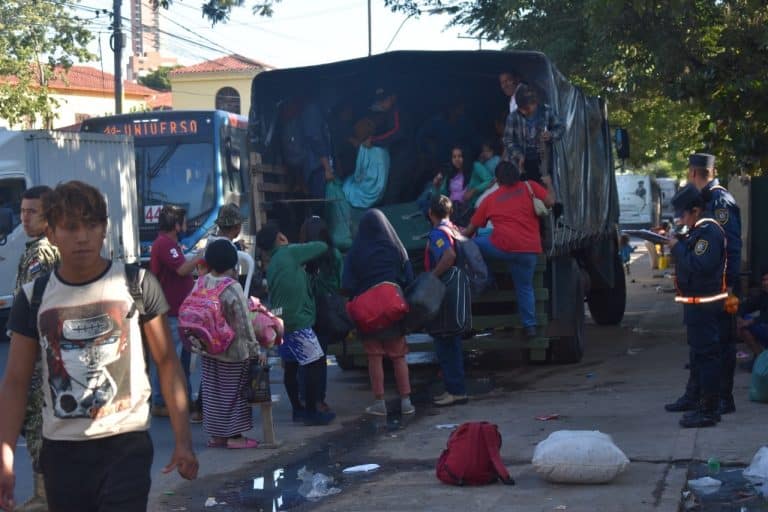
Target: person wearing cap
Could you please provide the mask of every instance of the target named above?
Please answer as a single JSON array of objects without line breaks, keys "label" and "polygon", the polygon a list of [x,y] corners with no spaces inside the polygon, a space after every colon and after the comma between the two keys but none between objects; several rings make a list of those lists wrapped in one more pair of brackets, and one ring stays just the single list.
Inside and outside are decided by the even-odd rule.
[{"label": "person wearing cap", "polygon": [[239,206],[233,203],[229,203],[221,207],[215,223],[218,228],[218,237],[222,237],[231,241],[238,250],[245,250],[244,246],[242,241],[234,241],[240,234],[244,217],[241,215]]},{"label": "person wearing cap", "polygon": [[235,338],[225,352],[215,355],[201,353],[201,381],[203,420],[203,429],[209,436],[208,447],[236,449],[253,448],[258,446],[258,441],[242,436],[252,428],[252,410],[241,391],[246,384],[249,376],[249,358],[258,358],[263,365],[266,361],[266,354],[261,351],[251,322],[243,289],[236,279],[237,251],[231,241],[220,239],[211,242],[206,248],[205,261],[210,271],[199,278],[196,286],[214,290],[225,281],[229,282],[219,295],[223,315],[227,323],[235,332]]},{"label": "person wearing cap", "polygon": [[[693,153],[689,157],[688,181],[694,184],[705,199],[705,209],[724,229],[727,242],[726,282],[730,294],[738,295],[740,290],[739,281],[742,242],[740,210],[733,196],[721,185],[716,177],[715,156],[705,153]],[[733,335],[733,316],[724,310],[719,313],[722,353],[721,394],[720,415],[735,412],[735,406],[732,393],[735,367],[736,367],[736,347]]]},{"label": "person wearing cap", "polygon": [[726,249],[725,234],[721,226],[706,213],[704,199],[693,184],[689,184],[678,192],[671,201],[677,215],[690,230],[684,239],[672,238],[667,243],[676,262],[676,294],[675,301],[684,305],[684,319],[689,347],[690,373],[689,384],[684,395],[673,404],[665,406],[668,411],[680,410],[671,405],[696,401],[695,409],[685,414],[680,420],[680,425],[685,428],[714,427],[720,419],[719,406],[721,359],[720,337],[718,313],[723,309],[725,299],[728,295],[725,284],[726,260]]}]

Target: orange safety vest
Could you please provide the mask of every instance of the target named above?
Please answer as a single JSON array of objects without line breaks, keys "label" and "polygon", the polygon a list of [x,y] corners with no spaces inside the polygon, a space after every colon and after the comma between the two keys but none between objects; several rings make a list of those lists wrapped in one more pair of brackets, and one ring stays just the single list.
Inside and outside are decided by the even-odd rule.
[{"label": "orange safety vest", "polygon": [[[675,279],[675,287],[678,294],[675,298],[675,302],[687,304],[699,304],[715,302],[724,299],[728,297],[725,269],[727,268],[727,254],[724,252],[725,261],[723,267],[723,274],[721,282],[721,289],[719,293],[710,296],[692,297],[683,296],[679,288],[677,281],[677,276]],[[725,233],[721,225],[714,219],[705,218],[697,221],[693,227],[697,227],[701,224],[706,223],[711,223],[719,228],[724,237],[724,250],[727,245],[727,239],[725,239]]]}]

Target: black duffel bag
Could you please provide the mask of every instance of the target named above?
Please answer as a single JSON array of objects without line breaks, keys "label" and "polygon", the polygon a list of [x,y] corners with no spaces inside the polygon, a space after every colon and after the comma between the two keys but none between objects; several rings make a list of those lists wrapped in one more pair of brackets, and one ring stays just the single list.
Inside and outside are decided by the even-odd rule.
[{"label": "black duffel bag", "polygon": [[409,310],[404,319],[404,325],[407,331],[415,331],[424,328],[440,311],[445,294],[446,288],[439,278],[435,277],[433,273],[428,271],[420,273],[414,280],[405,290],[405,297],[409,306]]},{"label": "black duffel bag", "polygon": [[347,302],[346,298],[337,293],[321,293],[316,296],[316,319],[314,328],[317,334],[327,337],[330,343],[338,342],[346,338],[349,333],[355,326],[348,313],[346,307]]},{"label": "black duffel bag", "polygon": [[441,275],[440,279],[445,287],[445,295],[439,312],[427,325],[426,330],[432,336],[446,337],[464,334],[472,329],[472,316],[470,280],[464,271],[454,266]]}]

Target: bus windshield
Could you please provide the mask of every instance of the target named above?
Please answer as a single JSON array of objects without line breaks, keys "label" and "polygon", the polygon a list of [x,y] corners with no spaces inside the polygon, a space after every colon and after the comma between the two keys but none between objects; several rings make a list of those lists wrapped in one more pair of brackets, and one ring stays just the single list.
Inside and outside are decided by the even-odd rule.
[{"label": "bus windshield", "polygon": [[216,207],[216,200],[214,168],[215,158],[213,144],[209,142],[197,142],[191,143],[176,141],[164,144],[158,144],[153,141],[140,141],[136,140],[136,166],[138,186],[138,207],[143,216],[140,226],[141,239],[144,243],[153,241],[157,234],[159,212],[164,204],[174,204],[184,207],[187,211],[188,230],[193,231],[201,226],[207,215]]}]

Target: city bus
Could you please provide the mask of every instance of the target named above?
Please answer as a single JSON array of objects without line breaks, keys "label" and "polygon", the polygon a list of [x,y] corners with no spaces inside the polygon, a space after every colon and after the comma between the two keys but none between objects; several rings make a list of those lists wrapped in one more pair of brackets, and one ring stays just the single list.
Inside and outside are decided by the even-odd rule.
[{"label": "city bus", "polygon": [[183,207],[187,212],[187,232],[180,234],[180,243],[187,251],[203,249],[208,236],[215,228],[214,222],[223,204],[232,203],[238,204],[245,219],[242,234],[247,247],[253,248],[253,230],[247,143],[247,118],[224,111],[163,111],[134,113],[83,120],[80,130],[84,132],[133,136],[134,142],[141,260],[147,262],[151,247],[158,233],[158,220],[160,211],[164,205],[171,204]]}]

